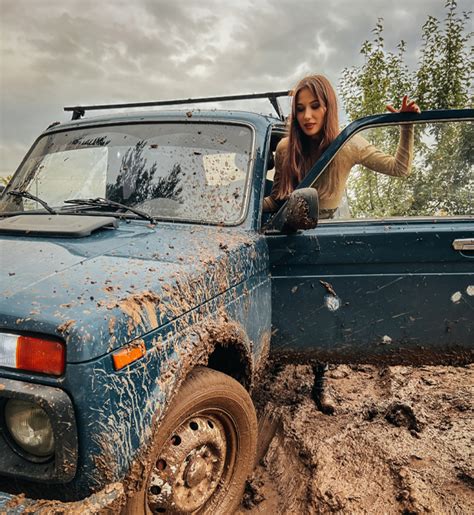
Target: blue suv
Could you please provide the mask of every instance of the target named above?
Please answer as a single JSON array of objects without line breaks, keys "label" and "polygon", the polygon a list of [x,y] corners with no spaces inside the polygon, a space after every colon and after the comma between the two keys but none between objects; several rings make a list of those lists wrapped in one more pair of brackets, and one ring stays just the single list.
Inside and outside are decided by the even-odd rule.
[{"label": "blue suv", "polygon": [[[274,149],[287,130],[276,98],[287,92],[265,94],[276,108],[278,117],[231,110],[145,111],[83,118],[86,111],[111,107],[151,107],[156,104],[74,107],[71,122],[52,125],[38,137],[0,197],[1,280],[0,321],[0,509],[12,513],[47,510],[112,511],[126,513],[231,513],[239,505],[245,482],[253,470],[258,440],[258,422],[250,394],[269,356],[291,361],[369,363],[465,363],[473,360],[474,260],[472,110],[379,115],[358,120],[347,127],[321,157],[289,199],[315,215],[302,221],[286,204],[273,216],[262,214],[262,204],[272,185]],[[360,201],[362,169],[353,171],[346,198],[333,219],[318,221],[315,181],[351,137],[360,132],[378,144],[395,140],[401,123],[415,125],[415,177],[398,191],[392,182],[380,182],[372,194],[400,199],[389,212]],[[425,174],[440,178],[440,186],[427,192]]]}]

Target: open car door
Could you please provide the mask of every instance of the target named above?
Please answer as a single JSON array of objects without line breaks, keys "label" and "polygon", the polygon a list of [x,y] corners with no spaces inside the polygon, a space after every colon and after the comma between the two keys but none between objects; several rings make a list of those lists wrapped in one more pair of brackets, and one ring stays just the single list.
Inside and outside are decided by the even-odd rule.
[{"label": "open car door", "polygon": [[299,188],[311,186],[356,134],[375,144],[377,148],[393,156],[397,147],[401,125],[414,125],[414,156],[411,175],[404,179],[389,177],[357,166],[352,169],[347,186],[345,203],[332,220],[321,220],[317,228],[290,234],[282,234],[284,206],[271,220],[267,233],[272,281],[272,353],[310,358],[325,361],[408,363],[464,362],[472,360],[474,352],[474,226],[473,109],[373,116],[354,122],[344,130],[305,177]]}]

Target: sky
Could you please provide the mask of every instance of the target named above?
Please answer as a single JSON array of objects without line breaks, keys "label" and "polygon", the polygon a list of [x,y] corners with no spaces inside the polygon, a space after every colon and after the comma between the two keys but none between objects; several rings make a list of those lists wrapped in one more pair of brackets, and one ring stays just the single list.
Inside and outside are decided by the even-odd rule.
[{"label": "sky", "polygon": [[[444,0],[106,0],[0,0],[0,175],[12,174],[37,136],[53,121],[67,121],[71,114],[62,112],[65,105],[134,102],[288,90],[307,73],[321,73],[327,76],[337,88],[343,69],[364,63],[359,48],[370,36],[378,18],[384,18],[384,36],[387,50],[394,50],[401,39],[407,42],[406,60],[410,67],[415,67],[421,47],[421,28],[429,14],[441,20],[445,17]],[[269,103],[245,101],[231,107],[269,113],[273,110]],[[471,0],[458,0],[459,11],[471,9]]]}]

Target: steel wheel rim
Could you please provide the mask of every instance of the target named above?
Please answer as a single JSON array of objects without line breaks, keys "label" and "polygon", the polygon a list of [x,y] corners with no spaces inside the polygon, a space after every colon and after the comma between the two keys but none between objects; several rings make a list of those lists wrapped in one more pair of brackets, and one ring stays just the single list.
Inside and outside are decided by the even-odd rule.
[{"label": "steel wheel rim", "polygon": [[198,513],[218,490],[224,486],[232,473],[235,460],[237,436],[235,426],[228,414],[218,410],[207,410],[189,416],[170,434],[158,455],[147,486],[146,501],[149,509],[154,513]]}]

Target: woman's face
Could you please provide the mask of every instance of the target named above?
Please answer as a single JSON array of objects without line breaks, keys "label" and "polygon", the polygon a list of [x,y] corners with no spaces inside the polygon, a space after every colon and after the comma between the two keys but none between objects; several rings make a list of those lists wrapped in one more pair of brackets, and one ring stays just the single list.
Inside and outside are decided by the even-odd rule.
[{"label": "woman's face", "polygon": [[323,128],[326,112],[326,108],[320,104],[318,100],[308,88],[304,88],[297,94],[296,101],[296,116],[298,124],[305,135],[311,138],[317,138],[320,134]]}]

